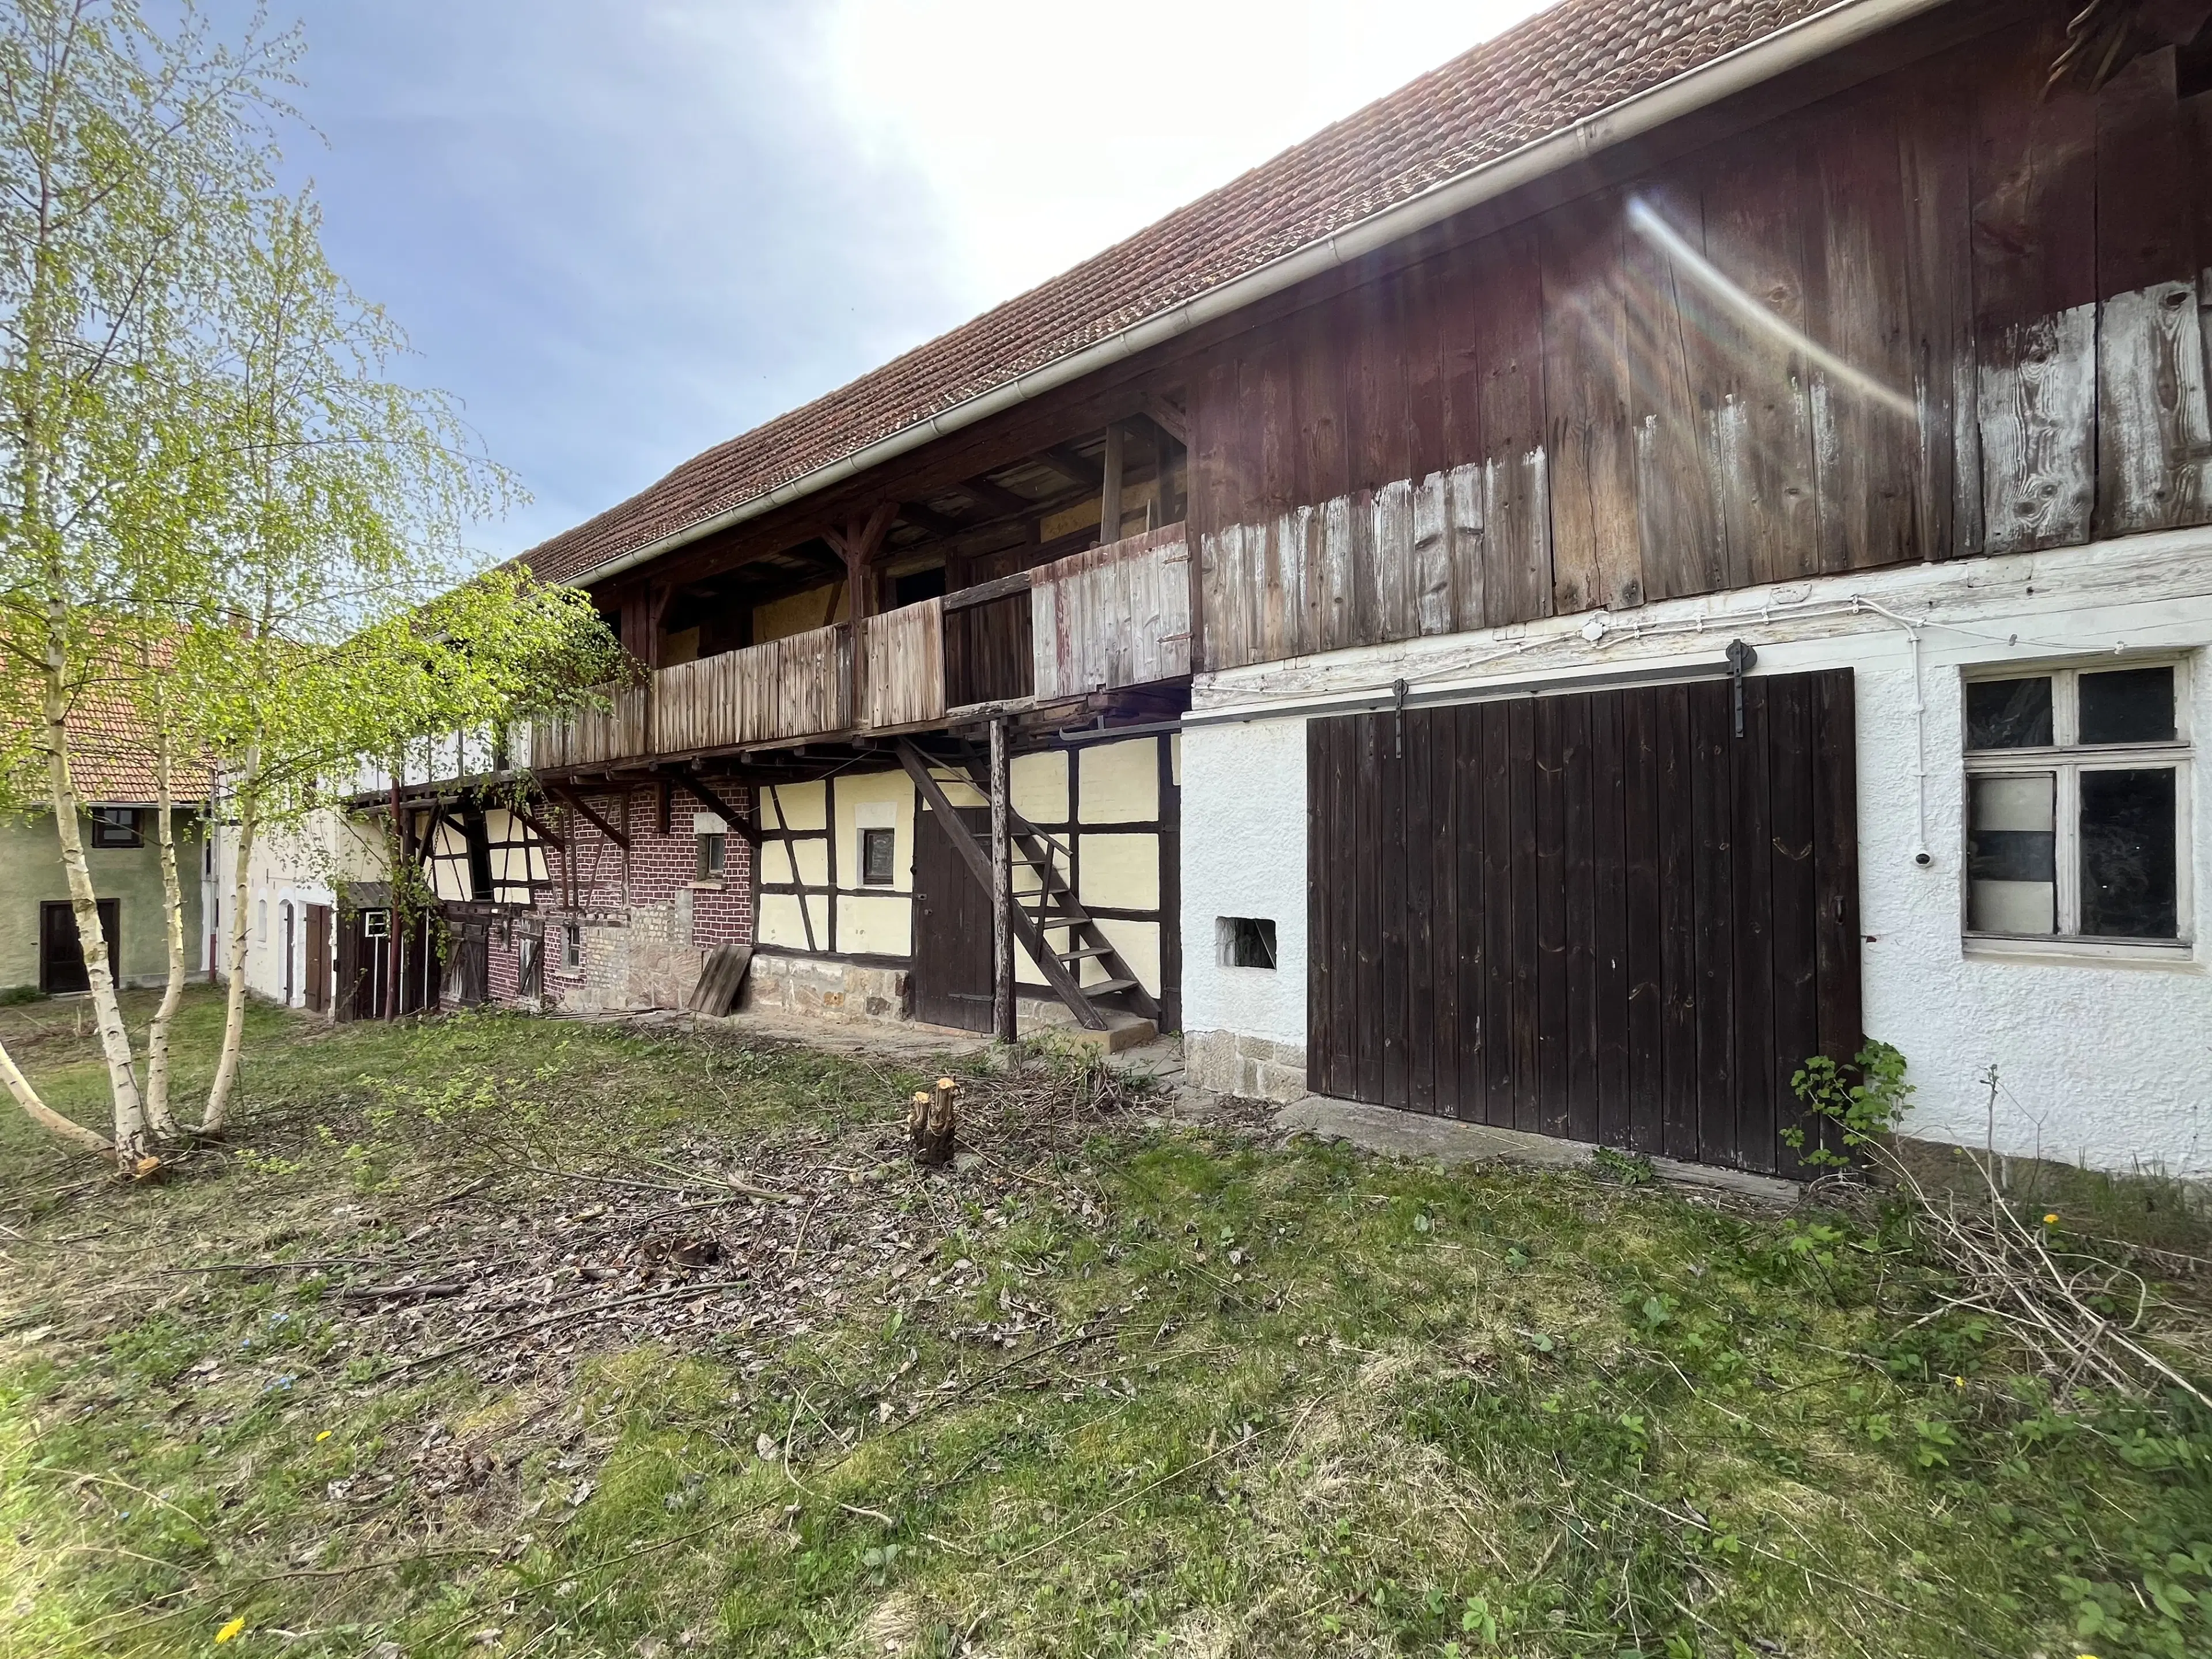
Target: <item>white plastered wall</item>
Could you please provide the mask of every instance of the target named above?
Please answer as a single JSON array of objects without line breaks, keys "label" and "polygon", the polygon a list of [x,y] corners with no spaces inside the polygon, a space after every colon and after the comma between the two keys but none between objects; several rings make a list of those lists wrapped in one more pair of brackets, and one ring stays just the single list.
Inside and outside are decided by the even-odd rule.
[{"label": "white plastered wall", "polygon": [[[338,905],[335,883],[385,879],[382,842],[374,830],[332,811],[322,810],[297,823],[258,836],[249,858],[246,986],[255,996],[283,1001],[286,985],[283,916],[289,905],[293,917],[291,1005],[305,1006],[306,907]],[[226,825],[216,831],[212,874],[205,879],[215,902],[204,908],[209,937],[199,941],[204,964],[211,943],[217,980],[228,982],[237,830]]]},{"label": "white plastered wall", "polygon": [[[2194,896],[2182,926],[2196,944],[2188,961],[2154,963],[2002,959],[1971,953],[1962,938],[1962,669],[2006,661],[2036,664],[2212,646],[2212,532],[2194,530],[2044,553],[1869,573],[1643,607],[1586,638],[1587,616],[1343,653],[1200,678],[1194,713],[1291,705],[1385,692],[1401,678],[1419,691],[1480,688],[1571,673],[1603,677],[1685,659],[1712,663],[1733,637],[1758,647],[1758,672],[1855,670],[1864,1006],[1867,1032],[1902,1049],[1918,1092],[1906,1132],[1976,1146],[1991,1134],[1985,1068],[1999,1068],[1993,1135],[2000,1152],[2212,1176],[2212,980],[2203,916],[2212,861],[2212,653],[2192,659],[2191,726],[2197,748],[2190,787]],[[1184,749],[1183,924],[1185,1028],[1196,1040],[1218,1031],[1302,1050],[1305,1037],[1306,852],[1304,716],[1191,728]],[[1212,945],[1218,916],[1270,917],[1277,922],[1278,969],[1224,968]]]}]

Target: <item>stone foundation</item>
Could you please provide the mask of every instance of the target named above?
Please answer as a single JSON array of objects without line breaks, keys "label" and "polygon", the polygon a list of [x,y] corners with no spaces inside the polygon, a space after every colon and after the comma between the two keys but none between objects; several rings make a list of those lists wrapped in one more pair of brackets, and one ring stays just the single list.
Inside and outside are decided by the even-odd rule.
[{"label": "stone foundation", "polygon": [[1281,1103],[1293,1102],[1307,1095],[1306,1056],[1303,1047],[1225,1030],[1187,1032],[1183,1039],[1186,1074],[1189,1084],[1212,1092]]},{"label": "stone foundation", "polygon": [[842,1021],[905,1021],[912,1017],[908,972],[902,969],[762,953],[754,957],[740,1007],[746,1009],[797,1013]]}]

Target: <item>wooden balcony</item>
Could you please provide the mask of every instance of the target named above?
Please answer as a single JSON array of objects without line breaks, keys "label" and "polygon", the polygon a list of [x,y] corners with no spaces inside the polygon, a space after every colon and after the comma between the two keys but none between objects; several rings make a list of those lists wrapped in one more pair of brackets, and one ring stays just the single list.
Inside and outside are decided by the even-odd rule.
[{"label": "wooden balcony", "polygon": [[859,631],[862,657],[860,719],[852,715],[854,628],[842,623],[653,672],[645,684],[610,692],[608,708],[532,728],[526,764],[544,770],[766,746],[840,734],[920,730],[957,720],[964,710],[1054,702],[1185,676],[1190,672],[1190,618],[1187,541],[1178,524],[1058,561],[1028,573],[864,619]]}]

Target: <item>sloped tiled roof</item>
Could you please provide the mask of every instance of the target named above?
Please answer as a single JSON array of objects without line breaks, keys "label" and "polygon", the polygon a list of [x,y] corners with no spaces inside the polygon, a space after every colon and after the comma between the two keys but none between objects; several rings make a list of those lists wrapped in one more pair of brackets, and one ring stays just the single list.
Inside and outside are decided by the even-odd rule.
[{"label": "sloped tiled roof", "polygon": [[[67,717],[70,773],[76,793],[85,805],[150,805],[156,800],[156,760],[151,732],[131,699],[128,669],[111,678],[95,679],[78,690]],[[10,768],[12,793],[33,805],[46,798],[45,752],[32,710],[18,706],[9,712],[19,722],[0,735],[0,757]],[[204,757],[180,756],[172,758],[171,798],[177,807],[206,804],[211,794],[212,770]]]},{"label": "sloped tiled roof", "polygon": [[[88,805],[151,805],[156,799],[156,760],[149,734],[124,697],[94,689],[82,695],[69,717],[70,771],[78,795]],[[205,762],[182,757],[172,761],[171,799],[177,806],[205,804],[210,796],[211,772]]]},{"label": "sloped tiled roof", "polygon": [[1499,158],[1825,9],[1835,0],[1561,0],[1561,3],[1401,88],[1071,270],[829,394],[691,459],[640,493],[523,556],[540,577],[565,580],[750,501],[893,434],[1233,280],[1474,167]]}]

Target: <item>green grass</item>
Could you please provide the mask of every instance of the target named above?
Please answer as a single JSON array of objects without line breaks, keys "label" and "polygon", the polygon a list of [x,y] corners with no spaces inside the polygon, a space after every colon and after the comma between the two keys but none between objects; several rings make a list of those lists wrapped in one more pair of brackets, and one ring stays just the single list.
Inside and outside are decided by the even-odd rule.
[{"label": "green grass", "polygon": [[[890,1159],[912,1077],[902,1068],[764,1045],[502,1018],[323,1031],[256,1011],[239,1140],[189,1155],[161,1188],[98,1185],[10,1118],[0,1132],[0,1644],[6,1654],[204,1654],[240,1618],[228,1655],[665,1654],[1656,1655],[2180,1655],[2212,1650],[2212,1424],[2179,1407],[2051,1395],[1997,1330],[1930,1311],[1939,1284],[1876,1220],[1733,1209],[1613,1176],[1442,1169],[1130,1115],[1070,1117],[1071,1087],[967,1073],[980,1169],[927,1177]],[[509,1376],[458,1363],[375,1379],[438,1333],[345,1312],[334,1291],[347,1267],[252,1275],[173,1271],[215,1262],[403,1255],[442,1194],[496,1174],[451,1247],[482,1256],[580,1200],[525,1166],[651,1171],[720,1163],[807,1176],[822,1200],[805,1212],[707,1211],[734,1237],[779,1226],[769,1257],[821,1275],[838,1296],[797,1335],[728,1313],[664,1339],[545,1352]],[[0,1030],[58,1105],[96,1120],[103,1079],[63,1004],[0,1012]],[[205,1078],[218,1009],[195,995],[180,1022],[185,1097]],[[869,1241],[890,1227],[920,1261],[896,1284]]]}]

